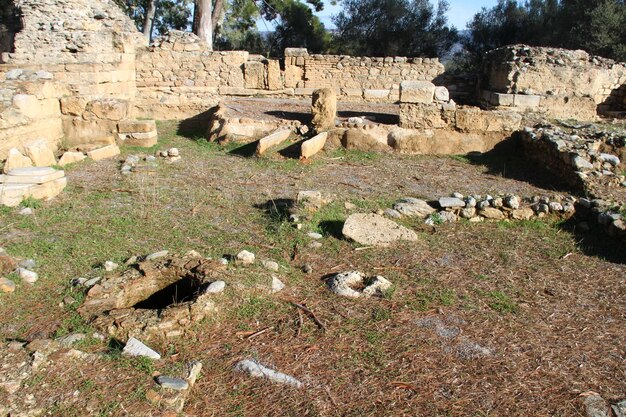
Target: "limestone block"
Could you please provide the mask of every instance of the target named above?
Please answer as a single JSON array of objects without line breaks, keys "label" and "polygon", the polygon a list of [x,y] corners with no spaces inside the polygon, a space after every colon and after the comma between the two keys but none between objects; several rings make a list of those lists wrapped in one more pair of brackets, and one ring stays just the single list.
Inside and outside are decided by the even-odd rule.
[{"label": "limestone block", "polygon": [[87,119],[95,117],[95,118],[100,119],[118,121],[127,118],[129,110],[129,104],[127,100],[111,99],[101,99],[92,101],[87,104],[86,111],[84,117]]},{"label": "limestone block", "polygon": [[298,87],[298,83],[302,81],[304,77],[304,70],[301,68],[294,65],[287,65],[285,69],[285,88],[294,88]]},{"label": "limestone block", "polygon": [[324,89],[314,90],[312,97],[312,107],[311,105],[312,119],[311,123],[317,132],[334,128],[335,126],[335,121],[337,114],[337,99],[335,91],[333,89],[325,88]]},{"label": "limestone block", "polygon": [[81,116],[84,112],[87,105],[86,100],[81,97],[74,96],[70,97],[64,97],[60,100],[61,108],[61,112],[65,115],[77,116]]},{"label": "limestone block", "polygon": [[400,116],[399,125],[404,128],[411,129],[439,129],[447,127],[448,123],[441,109],[435,104],[400,103]]},{"label": "limestone block", "polygon": [[541,96],[537,95],[523,95],[516,94],[514,97],[514,106],[518,107],[531,108],[536,108],[540,106]]},{"label": "limestone block", "polygon": [[17,168],[9,171],[7,175],[0,175],[0,183],[9,184],[42,184],[64,177],[65,175],[64,171],[48,167],[30,167],[26,168]]},{"label": "limestone block", "polygon": [[435,85],[428,81],[414,81],[404,80],[400,85],[400,102],[405,103],[418,103],[429,104],[433,102],[435,91]]},{"label": "limestone block", "polygon": [[32,95],[24,94],[16,94],[13,98],[12,102],[14,107],[21,113],[27,117],[32,118],[39,118],[41,114],[41,108],[39,101],[36,96]]},{"label": "limestone block", "polygon": [[512,94],[492,93],[491,96],[490,104],[497,106],[513,106],[514,102],[514,95]]},{"label": "limestone block", "polygon": [[439,86],[435,88],[434,95],[435,100],[445,102],[449,102],[450,98],[449,92],[447,88],[442,86]]},{"label": "limestone block", "polygon": [[116,145],[109,145],[104,147],[100,148],[87,152],[87,156],[91,158],[95,161],[97,161],[113,157],[120,154],[120,148]]},{"label": "limestone block", "polygon": [[301,148],[301,154],[300,158],[305,159],[309,158],[316,154],[323,149],[326,143],[328,136],[328,132],[323,132],[302,143]]},{"label": "limestone block", "polygon": [[26,155],[32,160],[33,164],[37,167],[42,167],[51,166],[56,164],[56,160],[53,151],[45,140],[38,140],[25,145],[24,147]]},{"label": "limestone block", "polygon": [[137,121],[133,120],[126,120],[118,122],[118,132],[123,133],[145,133],[155,131],[156,133],[156,122],[153,120],[141,120]]},{"label": "limestone block", "polygon": [[364,98],[367,99],[386,99],[389,97],[390,91],[388,90],[382,90],[366,89],[363,94]]},{"label": "limestone block", "polygon": [[64,166],[73,163],[79,162],[85,159],[86,157],[85,153],[79,152],[65,152],[60,159],[58,163],[59,166]]},{"label": "limestone block", "polygon": [[267,66],[267,88],[270,90],[280,90],[284,88],[281,73],[279,60],[269,60]]},{"label": "limestone block", "polygon": [[19,168],[32,167],[33,165],[32,160],[28,157],[23,155],[19,150],[15,148],[11,148],[8,153],[7,158],[4,163],[3,172],[7,173],[12,170]]},{"label": "limestone block", "polygon": [[245,63],[244,67],[245,85],[246,88],[257,89],[265,89],[266,82],[265,79],[265,65],[261,62],[249,62],[251,61]]},{"label": "limestone block", "polygon": [[31,185],[27,184],[0,184],[0,205],[11,207],[15,207],[19,205],[23,200],[29,196]]},{"label": "limestone block", "polygon": [[346,129],[341,141],[343,147],[349,150],[357,150],[365,152],[389,152],[391,149],[387,143],[387,133],[383,131],[383,135],[377,134],[381,132],[373,132],[359,128]]},{"label": "limestone block", "polygon": [[148,147],[152,147],[158,143],[158,134],[156,130],[145,133],[138,133],[126,134],[124,139],[122,143],[129,146]]},{"label": "limestone block", "polygon": [[284,56],[287,57],[306,57],[310,54],[308,54],[308,50],[305,48],[286,48],[284,52]]},{"label": "limestone block", "polygon": [[63,177],[43,184],[31,185],[29,191],[29,196],[38,199],[49,200],[61,193],[67,184],[67,177]]},{"label": "limestone block", "polygon": [[281,130],[265,137],[259,140],[256,151],[257,155],[261,155],[265,152],[272,147],[280,144],[287,140],[291,134],[291,130]]}]

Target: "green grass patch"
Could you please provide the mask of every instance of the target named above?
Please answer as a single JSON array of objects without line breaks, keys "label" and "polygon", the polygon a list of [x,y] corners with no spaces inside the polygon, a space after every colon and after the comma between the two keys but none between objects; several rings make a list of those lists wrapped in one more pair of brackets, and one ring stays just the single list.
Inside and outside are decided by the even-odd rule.
[{"label": "green grass patch", "polygon": [[488,303],[489,307],[501,314],[517,313],[519,310],[517,303],[513,299],[503,292],[499,291],[492,291],[487,294],[489,301]]}]

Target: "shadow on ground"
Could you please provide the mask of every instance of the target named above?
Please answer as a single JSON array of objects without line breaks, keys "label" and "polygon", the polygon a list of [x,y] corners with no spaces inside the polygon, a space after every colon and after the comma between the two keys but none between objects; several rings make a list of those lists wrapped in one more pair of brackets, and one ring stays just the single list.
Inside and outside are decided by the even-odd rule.
[{"label": "shadow on ground", "polygon": [[294,199],[283,198],[279,199],[271,199],[261,204],[255,204],[254,207],[258,209],[262,210],[269,220],[273,221],[278,222],[288,221],[290,216],[293,209],[296,205],[296,201]]},{"label": "shadow on ground", "polygon": [[604,232],[595,227],[590,231],[582,231],[578,225],[582,220],[578,219],[574,216],[567,221],[561,224],[561,228],[574,236],[577,243],[577,247],[586,255],[600,258],[612,263],[621,264],[626,264],[626,250],[624,247],[624,242],[616,238],[609,236]]},{"label": "shadow on ground", "polygon": [[488,173],[495,176],[523,181],[538,187],[559,192],[564,192],[576,194],[580,194],[579,190],[573,190],[558,178],[541,166],[526,159],[523,155],[523,150],[519,141],[514,136],[499,143],[493,150],[484,153],[472,152],[464,156],[470,164],[483,166],[488,168]]},{"label": "shadow on ground", "polygon": [[200,138],[205,138],[210,119],[211,119],[217,110],[217,106],[180,122],[177,129],[176,134],[183,137],[194,140],[198,140]]}]

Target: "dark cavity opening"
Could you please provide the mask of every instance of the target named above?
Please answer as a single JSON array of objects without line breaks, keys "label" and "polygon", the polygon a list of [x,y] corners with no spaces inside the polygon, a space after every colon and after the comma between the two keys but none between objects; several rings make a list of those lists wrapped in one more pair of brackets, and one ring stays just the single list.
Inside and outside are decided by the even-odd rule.
[{"label": "dark cavity opening", "polygon": [[184,277],[178,281],[156,292],[146,299],[137,303],[133,307],[137,309],[153,309],[158,310],[186,302],[192,301],[203,291],[203,286],[200,280],[190,277]]},{"label": "dark cavity opening", "polygon": [[9,52],[9,53],[14,52],[15,35],[23,29],[22,18],[22,13],[20,9],[16,7],[13,1],[9,1],[0,6],[0,53]]}]

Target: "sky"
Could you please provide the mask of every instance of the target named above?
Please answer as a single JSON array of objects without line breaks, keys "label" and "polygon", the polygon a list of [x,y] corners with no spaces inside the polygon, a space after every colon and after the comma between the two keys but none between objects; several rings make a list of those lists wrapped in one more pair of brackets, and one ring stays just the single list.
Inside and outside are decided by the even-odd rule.
[{"label": "sky", "polygon": [[[497,0],[449,0],[450,7],[448,13],[448,19],[450,24],[454,25],[457,29],[464,30],[468,21],[483,7],[491,8],[497,4]],[[331,20],[331,16],[340,12],[341,8],[340,6],[334,6],[330,5],[330,1],[324,0],[325,6],[324,10],[320,13],[318,15],[327,28],[335,28]],[[436,0],[431,0],[431,3],[435,4]]]}]

